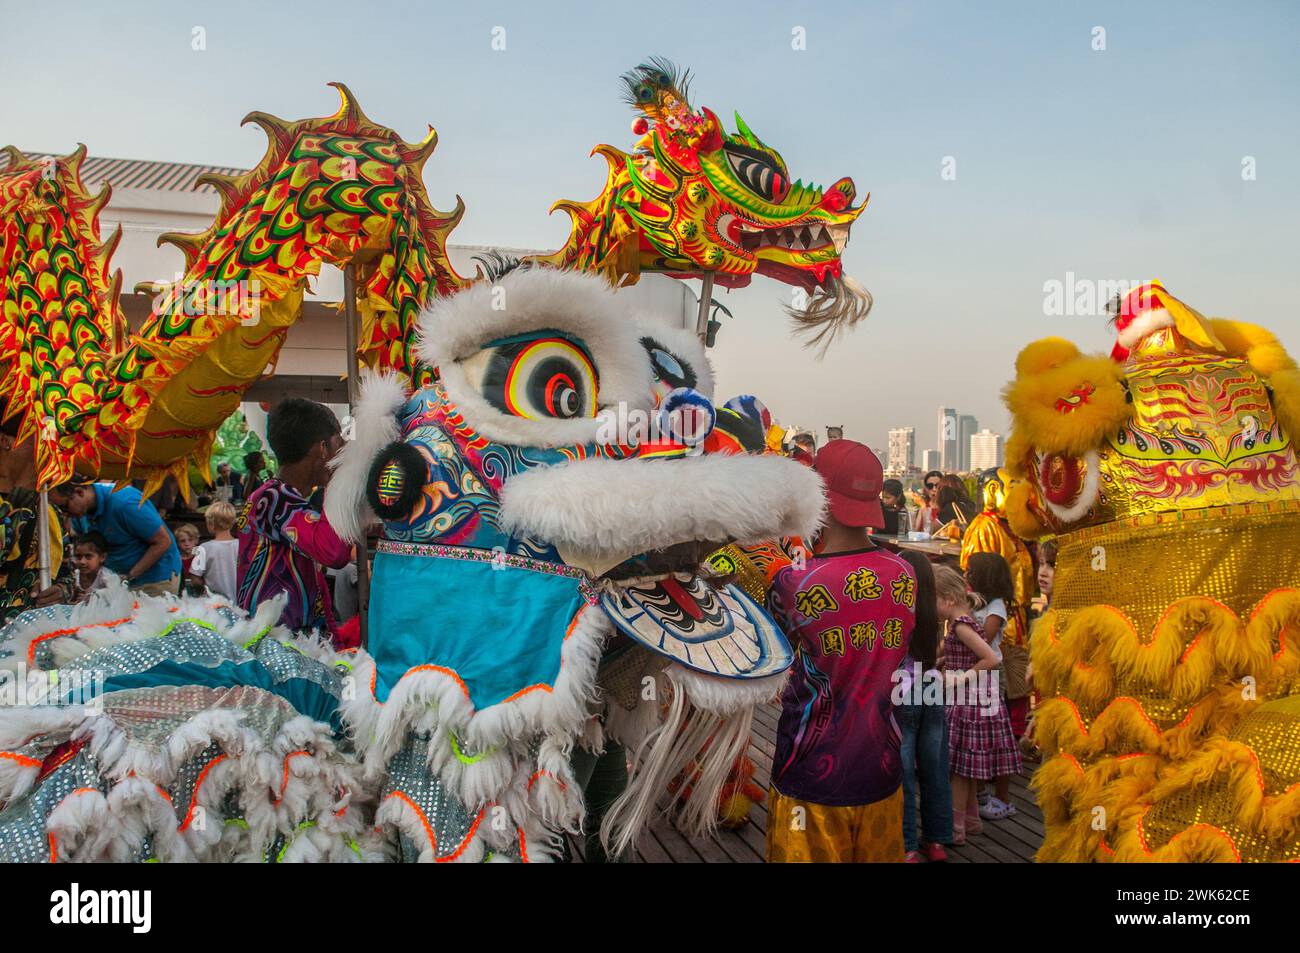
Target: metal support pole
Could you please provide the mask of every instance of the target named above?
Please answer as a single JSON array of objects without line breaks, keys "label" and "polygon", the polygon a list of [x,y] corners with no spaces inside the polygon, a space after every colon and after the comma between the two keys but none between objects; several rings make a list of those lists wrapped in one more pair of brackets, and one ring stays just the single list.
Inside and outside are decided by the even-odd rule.
[{"label": "metal support pole", "polygon": [[[349,413],[354,414],[359,401],[359,362],[358,357],[359,323],[357,307],[355,265],[349,262],[344,269],[344,308],[346,328],[346,360]],[[356,558],[358,597],[358,606],[362,647],[368,647],[368,609],[370,586],[368,560],[368,538],[364,537],[358,544]]]},{"label": "metal support pole", "polygon": [[49,534],[50,530],[48,492],[47,488],[42,488],[39,492],[39,508],[37,517],[38,549],[38,560],[40,591],[43,592],[51,586],[50,545]]},{"label": "metal support pole", "polygon": [[697,334],[703,343],[707,344],[709,313],[712,302],[712,296],[715,275],[713,271],[708,271],[703,274],[701,293],[699,301],[699,311],[697,317]]}]

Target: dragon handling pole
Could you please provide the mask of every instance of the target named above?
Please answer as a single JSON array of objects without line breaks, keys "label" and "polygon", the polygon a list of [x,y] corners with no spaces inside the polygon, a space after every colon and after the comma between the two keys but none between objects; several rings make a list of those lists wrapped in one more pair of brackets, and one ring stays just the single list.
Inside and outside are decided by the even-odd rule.
[{"label": "dragon handling pole", "polygon": [[709,311],[712,301],[712,295],[715,275],[711,270],[703,273],[696,332],[702,342],[707,346]]},{"label": "dragon handling pole", "polygon": [[[344,269],[344,307],[346,326],[346,374],[350,415],[354,413],[360,397],[358,346],[359,330],[356,296],[355,264],[349,262]],[[368,626],[367,621],[369,594],[368,553],[368,541],[363,537],[356,550],[358,610],[362,647],[368,646]]]}]

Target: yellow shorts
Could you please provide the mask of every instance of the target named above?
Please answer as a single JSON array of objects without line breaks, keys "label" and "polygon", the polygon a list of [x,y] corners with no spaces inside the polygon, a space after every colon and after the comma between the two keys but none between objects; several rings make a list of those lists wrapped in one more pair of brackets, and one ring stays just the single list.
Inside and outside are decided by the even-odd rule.
[{"label": "yellow shorts", "polygon": [[787,797],[772,788],[769,793],[766,838],[766,860],[770,863],[824,862],[829,863],[861,863],[900,862],[905,858],[902,832],[903,796],[901,787],[892,795],[879,801],[864,805],[838,807],[822,805]]}]

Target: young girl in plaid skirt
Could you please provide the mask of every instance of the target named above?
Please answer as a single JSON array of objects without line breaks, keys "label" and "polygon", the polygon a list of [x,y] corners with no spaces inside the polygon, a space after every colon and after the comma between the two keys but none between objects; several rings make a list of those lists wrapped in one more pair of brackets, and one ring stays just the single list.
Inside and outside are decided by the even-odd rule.
[{"label": "young girl in plaid skirt", "polygon": [[953,800],[953,844],[963,844],[968,834],[979,834],[982,828],[977,799],[978,782],[990,780],[998,776],[1019,773],[1021,766],[1020,753],[1013,736],[1009,715],[997,684],[998,655],[984,638],[980,623],[975,620],[965,579],[953,568],[937,565],[935,572],[938,613],[948,626],[943,642],[943,667],[945,674],[950,751],[949,762]]}]

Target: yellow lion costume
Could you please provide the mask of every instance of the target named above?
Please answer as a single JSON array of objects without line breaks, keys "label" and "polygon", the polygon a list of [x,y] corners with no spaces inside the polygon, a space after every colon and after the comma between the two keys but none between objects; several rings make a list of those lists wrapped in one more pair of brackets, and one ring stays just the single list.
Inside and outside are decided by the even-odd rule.
[{"label": "yellow lion costume", "polygon": [[1026,539],[1056,534],[1059,544],[1053,604],[1032,630],[1031,645],[1035,683],[1043,698],[1035,717],[1035,738],[1046,758],[1035,779],[1047,829],[1039,861],[1297,861],[1300,857],[1300,470],[1291,436],[1300,432],[1300,370],[1272,335],[1256,326],[1202,316],[1151,281],[1125,297],[1116,322],[1120,339],[1111,357],[1087,356],[1056,337],[1031,344],[1017,357],[1017,378],[1003,394],[1015,421],[1006,453],[1012,480],[1006,511],[1013,530]]}]

